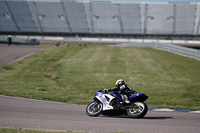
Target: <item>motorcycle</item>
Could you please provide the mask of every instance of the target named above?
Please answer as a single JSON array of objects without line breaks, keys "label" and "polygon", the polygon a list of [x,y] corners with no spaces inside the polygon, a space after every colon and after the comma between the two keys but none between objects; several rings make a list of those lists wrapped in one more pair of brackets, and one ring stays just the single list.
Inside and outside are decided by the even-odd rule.
[{"label": "motorcycle", "polygon": [[135,94],[132,94],[128,96],[130,103],[124,103],[121,96],[120,96],[118,92],[113,92],[110,94],[107,92],[103,92],[105,91],[101,90],[97,92],[96,93],[94,96],[94,101],[87,106],[86,111],[87,115],[93,117],[101,115],[99,114],[106,115],[123,115],[123,114],[128,116],[131,118],[141,118],[145,116],[148,110],[148,108],[146,104],[144,102],[148,97],[147,95],[140,93],[135,92]]}]

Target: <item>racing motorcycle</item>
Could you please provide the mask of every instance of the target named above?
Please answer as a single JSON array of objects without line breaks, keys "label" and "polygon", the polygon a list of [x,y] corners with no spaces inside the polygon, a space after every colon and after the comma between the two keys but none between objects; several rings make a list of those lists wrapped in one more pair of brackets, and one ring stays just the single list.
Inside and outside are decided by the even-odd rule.
[{"label": "racing motorcycle", "polygon": [[96,93],[94,96],[94,101],[87,106],[86,111],[87,115],[90,116],[94,117],[95,116],[99,116],[100,114],[105,115],[127,115],[132,118],[141,118],[145,116],[148,110],[148,108],[146,104],[144,102],[148,97],[147,95],[140,93],[135,92],[135,93],[128,96],[128,98],[130,101],[130,103],[124,103],[121,96],[120,96],[118,92],[113,92],[110,94],[107,92],[103,92],[105,91],[101,90],[97,92]]}]

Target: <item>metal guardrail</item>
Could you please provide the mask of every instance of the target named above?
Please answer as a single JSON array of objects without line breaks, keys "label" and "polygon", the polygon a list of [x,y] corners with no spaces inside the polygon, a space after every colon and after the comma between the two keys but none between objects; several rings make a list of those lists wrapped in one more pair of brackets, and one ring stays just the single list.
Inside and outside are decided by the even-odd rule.
[{"label": "metal guardrail", "polygon": [[171,52],[176,53],[189,57],[194,58],[198,60],[200,60],[200,50],[189,48],[181,46],[179,46],[171,44],[154,44],[154,46],[152,47],[159,49],[165,50]]},{"label": "metal guardrail", "polygon": [[180,54],[184,56],[194,58],[198,60],[200,60],[200,50],[189,48],[185,47],[172,44],[155,43],[125,43],[126,44],[109,45],[111,46],[126,47],[153,47],[151,48],[159,49],[171,52],[178,54]]}]

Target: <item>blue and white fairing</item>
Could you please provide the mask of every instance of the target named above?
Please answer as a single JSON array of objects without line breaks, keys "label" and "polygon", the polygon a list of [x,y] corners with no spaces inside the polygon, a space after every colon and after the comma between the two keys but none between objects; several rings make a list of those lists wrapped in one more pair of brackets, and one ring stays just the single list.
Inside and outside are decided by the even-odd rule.
[{"label": "blue and white fairing", "polygon": [[108,104],[115,98],[115,97],[109,94],[105,94],[101,92],[97,92],[94,97],[95,101],[95,103],[99,101],[103,104],[103,110],[110,110],[114,108]]},{"label": "blue and white fairing", "polygon": [[118,92],[114,92],[110,94],[122,101],[122,99]]},{"label": "blue and white fairing", "polygon": [[[114,92],[110,94],[106,94],[101,92],[97,92],[94,97],[94,99],[95,103],[93,104],[95,104],[101,102],[103,105],[103,110],[110,110],[114,109],[113,106],[111,106],[109,105],[112,100],[116,98],[120,100],[121,101],[123,101],[121,97],[118,93],[119,92]],[[136,93],[134,96],[130,96],[129,99],[130,101],[137,102],[135,101],[140,101],[144,102],[148,97],[147,95],[140,93]]]}]

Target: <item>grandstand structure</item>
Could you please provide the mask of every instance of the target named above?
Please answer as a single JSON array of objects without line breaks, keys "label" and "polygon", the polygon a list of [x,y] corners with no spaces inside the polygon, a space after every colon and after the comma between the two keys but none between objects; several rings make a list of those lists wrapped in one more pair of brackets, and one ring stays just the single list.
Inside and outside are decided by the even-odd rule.
[{"label": "grandstand structure", "polygon": [[52,0],[0,0],[0,34],[13,34],[44,35],[71,35],[90,36],[95,35],[136,36],[185,36],[198,37],[200,34],[200,2],[144,2],[102,1],[82,1]]}]

